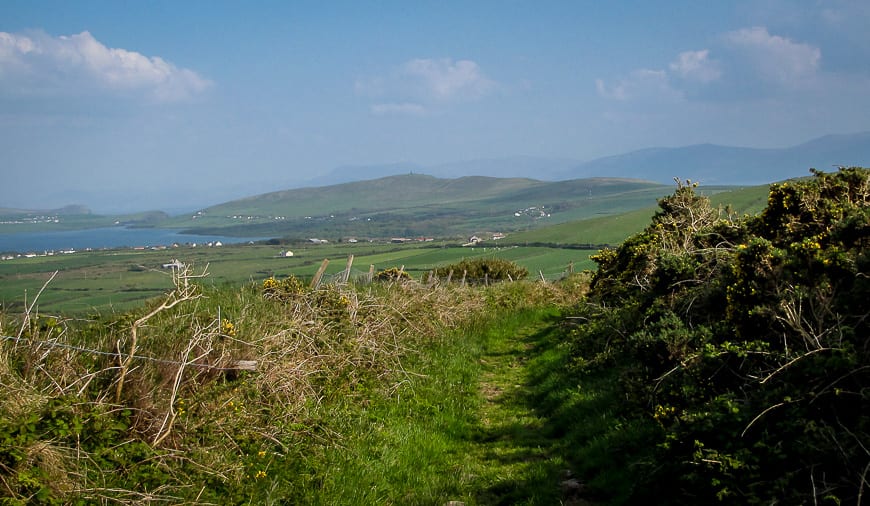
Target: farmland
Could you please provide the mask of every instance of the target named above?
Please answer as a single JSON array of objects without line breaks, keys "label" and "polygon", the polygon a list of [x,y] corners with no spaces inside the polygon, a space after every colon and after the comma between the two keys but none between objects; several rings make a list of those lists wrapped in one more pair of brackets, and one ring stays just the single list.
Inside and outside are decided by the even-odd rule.
[{"label": "farmland", "polygon": [[587,257],[595,251],[539,247],[461,247],[454,244],[401,245],[368,243],[344,244],[302,245],[292,248],[294,257],[280,257],[281,247],[266,245],[237,245],[206,249],[183,248],[159,251],[110,250],[49,257],[22,258],[0,262],[0,297],[5,308],[10,311],[23,306],[26,297],[31,299],[54,272],[59,272],[38,299],[41,311],[72,313],[84,313],[92,311],[123,311],[139,306],[144,299],[162,294],[172,286],[170,272],[162,266],[175,258],[200,270],[207,266],[209,275],[203,282],[209,285],[257,283],[270,276],[278,278],[293,275],[302,279],[311,279],[324,259],[330,259],[325,275],[330,276],[345,271],[348,255],[355,256],[351,276],[358,277],[368,273],[370,264],[378,270],[400,266],[417,279],[435,267],[467,258],[493,256],[514,261],[538,275],[552,280],[561,277],[572,261],[576,270],[589,269],[594,265]]},{"label": "farmland", "polygon": [[[593,269],[595,265],[588,257],[604,244],[618,245],[625,237],[644,229],[656,207],[643,207],[622,213],[615,211],[626,208],[630,209],[656,199],[644,189],[637,200],[631,200],[621,191],[593,203],[601,209],[590,215],[589,203],[576,209],[585,209],[586,218],[509,234],[503,239],[485,241],[476,247],[461,247],[458,240],[453,239],[395,244],[380,242],[332,242],[320,244],[282,240],[285,244],[246,244],[204,249],[183,247],[157,251],[124,249],[76,253],[71,255],[17,259],[0,262],[0,300],[6,309],[22,308],[26,296],[31,298],[54,272],[59,272],[39,298],[40,308],[45,311],[84,313],[94,311],[123,311],[136,307],[145,299],[162,294],[171,286],[169,272],[161,267],[175,259],[201,269],[207,266],[209,275],[204,282],[213,285],[259,282],[270,276],[281,277],[291,275],[307,280],[313,276],[324,259],[330,259],[325,275],[332,276],[344,271],[349,254],[354,256],[351,279],[367,274],[371,265],[377,270],[400,266],[416,279],[436,267],[466,258],[493,256],[513,261],[526,268],[535,276],[551,280],[561,277],[572,263],[575,270]],[[760,210],[766,199],[766,185],[731,191],[726,188],[703,189],[709,194],[714,205],[732,208],[737,214],[753,214]],[[335,232],[328,224],[325,229],[312,229],[313,234]],[[293,250],[293,257],[280,257],[279,252]],[[602,215],[605,209],[614,214]]]}]

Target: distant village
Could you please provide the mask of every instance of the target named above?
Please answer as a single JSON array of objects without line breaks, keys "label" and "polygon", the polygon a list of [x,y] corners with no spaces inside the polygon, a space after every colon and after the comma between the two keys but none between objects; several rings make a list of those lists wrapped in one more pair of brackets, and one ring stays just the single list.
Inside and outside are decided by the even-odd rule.
[{"label": "distant village", "polygon": [[47,250],[40,252],[12,253],[7,253],[0,256],[0,260],[11,260],[19,258],[25,258],[48,257],[60,255],[74,254],[78,252],[86,252],[101,251],[117,249],[127,249],[137,251],[158,251],[186,247],[190,248],[205,247],[220,247],[224,244],[220,241],[211,241],[202,243],[174,243],[168,246],[164,245],[124,247],[114,248],[116,247],[73,249]]},{"label": "distant village", "polygon": [[0,225],[30,224],[43,223],[60,223],[60,217],[56,215],[46,216],[48,215],[36,216],[31,216],[27,216],[15,219],[0,220]]}]

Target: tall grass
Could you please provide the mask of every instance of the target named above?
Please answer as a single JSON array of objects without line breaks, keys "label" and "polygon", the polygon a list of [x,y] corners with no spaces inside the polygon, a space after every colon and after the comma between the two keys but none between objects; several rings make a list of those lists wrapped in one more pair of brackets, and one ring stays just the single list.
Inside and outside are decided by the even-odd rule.
[{"label": "tall grass", "polygon": [[[481,342],[468,338],[495,318],[523,307],[568,303],[582,294],[583,282],[573,278],[565,284],[521,283],[476,287],[405,282],[359,286],[327,286],[282,297],[271,297],[259,282],[239,287],[202,285],[171,307],[162,308],[172,293],[128,314],[79,320],[38,314],[1,315],[0,390],[6,400],[0,407],[0,493],[8,503],[116,503],[189,502],[218,504],[287,502],[318,503],[430,503],[433,498],[452,497],[472,477],[464,476],[455,440],[466,440],[478,395],[475,385]],[[240,361],[256,362],[255,371],[245,370]]]}]

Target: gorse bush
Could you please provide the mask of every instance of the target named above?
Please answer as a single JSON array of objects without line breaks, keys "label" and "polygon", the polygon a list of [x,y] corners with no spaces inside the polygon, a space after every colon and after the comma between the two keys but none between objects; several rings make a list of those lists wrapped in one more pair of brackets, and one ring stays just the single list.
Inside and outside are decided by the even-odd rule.
[{"label": "gorse bush", "polygon": [[282,280],[278,281],[274,277],[270,277],[264,280],[262,284],[264,295],[268,298],[272,298],[284,301],[288,301],[304,293],[306,288],[303,282],[294,276],[291,275]]},{"label": "gorse bush", "polygon": [[595,257],[600,266],[593,279],[590,297],[598,305],[581,310],[590,323],[573,332],[571,340],[579,371],[617,370],[627,416],[657,427],[653,463],[637,464],[634,498],[658,497],[660,503],[717,502],[753,504],[855,503],[867,486],[870,437],[870,277],[870,170],[850,167],[833,174],[815,172],[812,178],[772,185],[767,207],[759,216],[739,218],[715,209],[688,184],[680,184],[674,195],[662,199],[650,226],[615,250],[605,250]]},{"label": "gorse bush", "polygon": [[434,275],[440,279],[449,278],[454,281],[464,280],[470,283],[480,283],[500,281],[519,280],[528,276],[528,269],[508,260],[492,257],[480,257],[482,258],[464,259],[456,263],[440,267],[434,270]]},{"label": "gorse bush", "polygon": [[375,276],[375,279],[379,281],[404,281],[411,280],[411,276],[406,272],[396,267],[392,267],[387,269],[379,271]]}]

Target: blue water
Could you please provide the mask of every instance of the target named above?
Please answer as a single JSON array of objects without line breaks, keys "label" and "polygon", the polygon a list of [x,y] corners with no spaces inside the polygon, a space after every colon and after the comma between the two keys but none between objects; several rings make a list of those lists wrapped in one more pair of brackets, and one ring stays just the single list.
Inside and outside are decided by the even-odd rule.
[{"label": "blue water", "polygon": [[25,232],[6,234],[0,234],[0,252],[16,252],[21,253],[66,250],[70,249],[81,250],[88,248],[97,249],[109,248],[170,246],[174,243],[182,244],[187,243],[203,244],[208,242],[219,241],[226,244],[246,242],[263,238],[247,238],[182,234],[172,230],[147,228],[139,229],[126,228],[121,226],[83,230],[48,232]]}]

